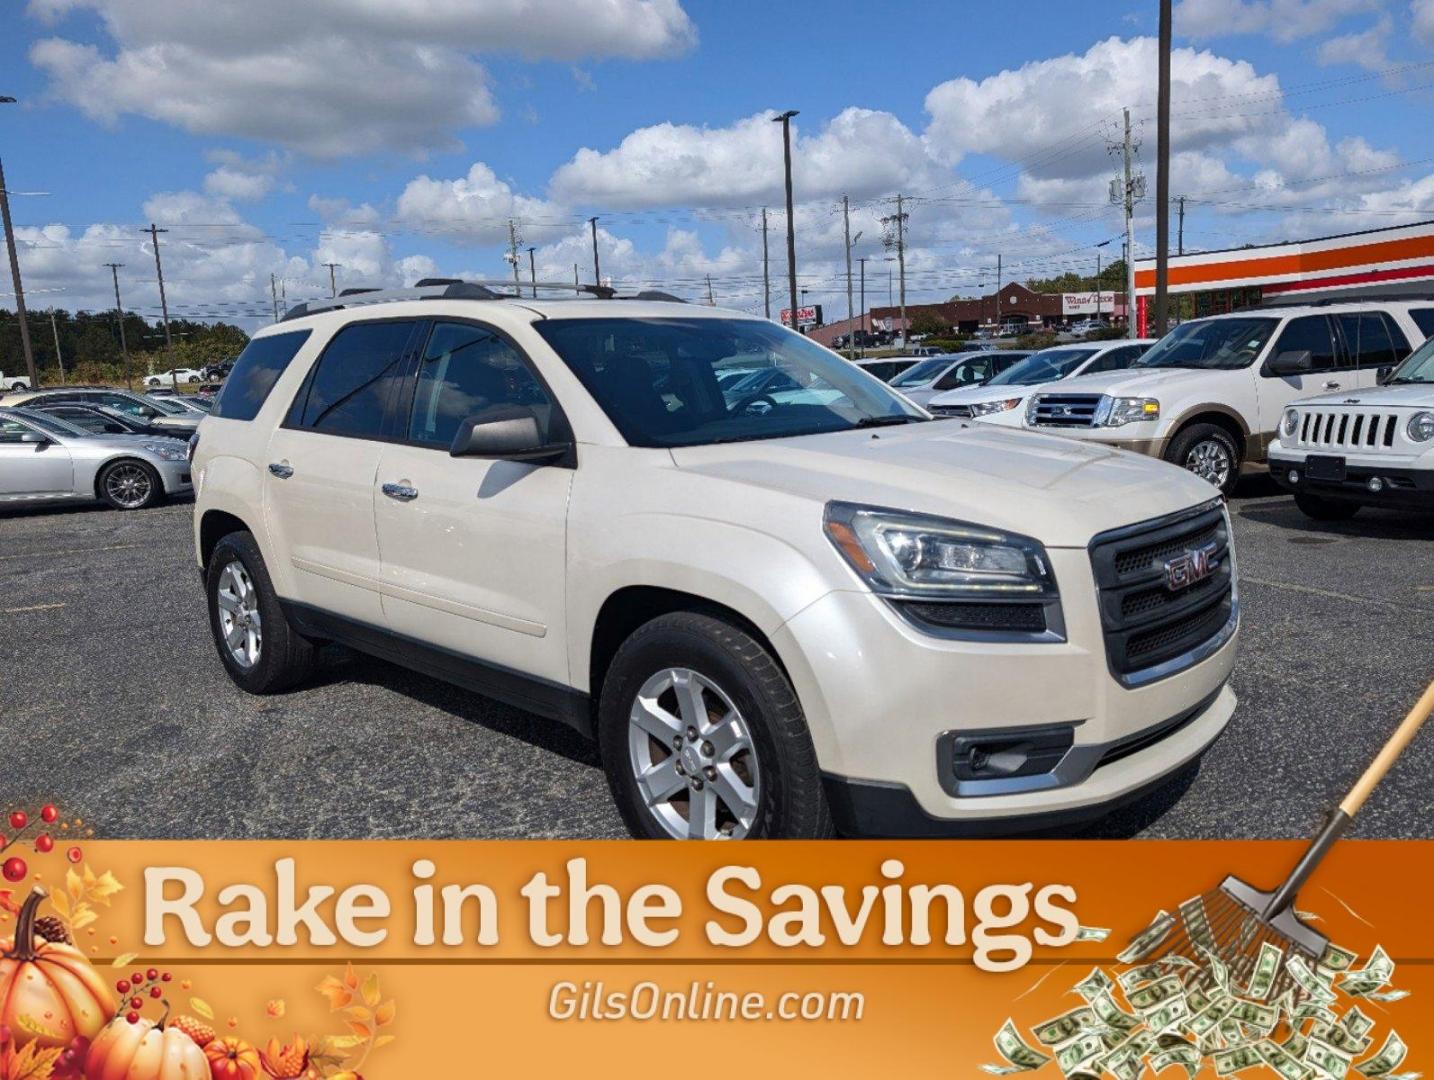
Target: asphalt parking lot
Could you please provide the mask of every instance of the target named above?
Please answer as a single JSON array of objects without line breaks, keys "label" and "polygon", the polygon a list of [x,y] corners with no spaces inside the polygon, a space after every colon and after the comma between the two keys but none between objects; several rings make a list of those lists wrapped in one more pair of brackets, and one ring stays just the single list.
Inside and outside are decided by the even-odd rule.
[{"label": "asphalt parking lot", "polygon": [[[6,795],[57,800],[111,837],[612,837],[624,835],[593,750],[565,729],[381,662],[330,648],[316,684],[280,698],[250,698],[231,685],[214,653],[190,542],[190,504],[126,514],[99,508],[0,512],[0,778]],[[1235,684],[1241,703],[1232,725],[1188,786],[1166,790],[1077,834],[1090,837],[1281,838],[1308,835],[1370,758],[1434,671],[1434,518],[1365,510],[1351,522],[1330,527],[1309,522],[1266,481],[1249,481],[1234,504],[1245,631]],[[1434,730],[1418,739],[1356,822],[1355,835],[1391,838],[1434,837]]]}]

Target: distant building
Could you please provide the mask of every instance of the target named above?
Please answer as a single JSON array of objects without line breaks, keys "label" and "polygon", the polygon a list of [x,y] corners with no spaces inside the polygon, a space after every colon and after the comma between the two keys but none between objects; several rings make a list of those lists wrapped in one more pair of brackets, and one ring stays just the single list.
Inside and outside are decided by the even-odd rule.
[{"label": "distant building", "polygon": [[[944,325],[952,326],[958,333],[971,334],[980,329],[1007,325],[1030,330],[1054,328],[1079,318],[1094,318],[1098,313],[1106,320],[1123,320],[1125,314],[1123,297],[1110,291],[1101,292],[1098,306],[1095,292],[1078,294],[1038,293],[1017,282],[1010,282],[998,292],[975,299],[955,299],[939,304],[907,305],[907,319],[914,322],[920,315],[929,313]],[[874,307],[870,314],[873,329],[900,330],[900,307]]]}]

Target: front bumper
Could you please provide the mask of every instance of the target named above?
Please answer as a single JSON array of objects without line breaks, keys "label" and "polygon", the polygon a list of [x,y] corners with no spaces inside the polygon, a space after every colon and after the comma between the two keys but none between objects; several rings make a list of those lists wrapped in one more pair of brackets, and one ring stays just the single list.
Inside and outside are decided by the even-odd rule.
[{"label": "front bumper", "polygon": [[[772,638],[802,699],[833,805],[844,827],[854,832],[905,833],[1008,831],[1033,818],[1098,816],[1117,803],[1139,795],[1199,757],[1228,725],[1237,701],[1228,685],[1237,648],[1238,624],[1221,646],[1184,669],[1137,687],[1124,687],[1111,672],[1088,553],[1083,549],[1048,549],[1062,595],[1065,640],[1016,642],[950,640],[925,634],[900,617],[880,597],[853,591],[833,592],[785,624]],[[956,794],[942,757],[942,741],[962,732],[999,733],[1056,727],[1070,729],[1073,767],[1059,784],[1006,785],[991,794]],[[1158,736],[1147,742],[1134,742],[1154,731]]]},{"label": "front bumper", "polygon": [[1118,427],[1088,427],[1049,425],[1035,425],[1026,423],[1022,414],[1021,423],[1025,430],[1095,443],[1144,455],[1162,459],[1169,441],[1168,437],[1134,436],[1130,429],[1141,427],[1148,429],[1156,427],[1156,421],[1143,421],[1137,424]]},{"label": "front bumper", "polygon": [[[1381,506],[1397,509],[1434,510],[1434,450],[1420,455],[1386,454],[1346,454],[1346,475],[1343,481],[1311,479],[1306,471],[1307,451],[1285,448],[1277,443],[1272,445],[1269,458],[1271,473],[1279,485],[1288,491],[1371,506]],[[1383,482],[1379,491],[1370,491],[1369,481],[1377,477]],[[1292,471],[1298,479],[1291,480]]]},{"label": "front bumper", "polygon": [[166,494],[170,496],[189,493],[193,490],[191,468],[189,461],[172,462],[168,461],[162,461],[154,465],[163,483]]}]

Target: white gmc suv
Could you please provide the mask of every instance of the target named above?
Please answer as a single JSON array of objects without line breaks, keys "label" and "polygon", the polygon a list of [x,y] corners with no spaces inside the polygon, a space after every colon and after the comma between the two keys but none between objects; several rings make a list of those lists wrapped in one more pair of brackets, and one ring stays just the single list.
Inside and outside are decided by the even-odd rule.
[{"label": "white gmc suv", "polygon": [[[218,655],[236,684],[256,694],[292,687],[311,668],[317,644],[334,640],[567,723],[596,737],[613,794],[632,833],[644,837],[818,837],[836,832],[903,835],[1008,831],[1097,816],[1186,769],[1226,727],[1236,703],[1229,685],[1239,622],[1229,518],[1208,484],[1169,465],[1057,438],[933,419],[886,386],[808,338],[748,315],[649,299],[528,300],[501,296],[476,283],[440,282],[303,306],[253,337],[194,443],[195,538]],[[724,371],[778,366],[799,389],[726,400],[718,384]]]},{"label": "white gmc suv", "polygon": [[1031,394],[1025,410],[1026,427],[1135,451],[1182,465],[1229,493],[1234,489],[1243,468],[1262,466],[1285,409],[1293,400],[1322,392],[1368,390],[1434,331],[1434,301],[1389,301],[1259,308],[1181,323],[1126,370],[1110,374],[1078,376]]},{"label": "white gmc suv", "polygon": [[1295,401],[1285,412],[1277,439],[1269,449],[1272,476],[1295,495],[1296,505],[1310,517],[1320,520],[1343,520],[1354,516],[1362,505],[1434,511],[1434,340],[1432,336],[1378,388],[1352,395],[1334,394]]}]

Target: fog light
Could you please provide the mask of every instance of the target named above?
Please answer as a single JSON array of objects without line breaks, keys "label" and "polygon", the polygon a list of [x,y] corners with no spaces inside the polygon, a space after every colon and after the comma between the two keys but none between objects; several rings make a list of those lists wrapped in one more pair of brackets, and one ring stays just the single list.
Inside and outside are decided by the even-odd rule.
[{"label": "fog light", "polygon": [[1294,469],[1290,469],[1287,474],[1287,479],[1290,484],[1298,484],[1300,477],[1298,470]]},{"label": "fog light", "polygon": [[1372,493],[1376,494],[1382,491],[1385,486],[1384,480],[1376,476],[1370,478],[1367,483],[1367,489]]}]

